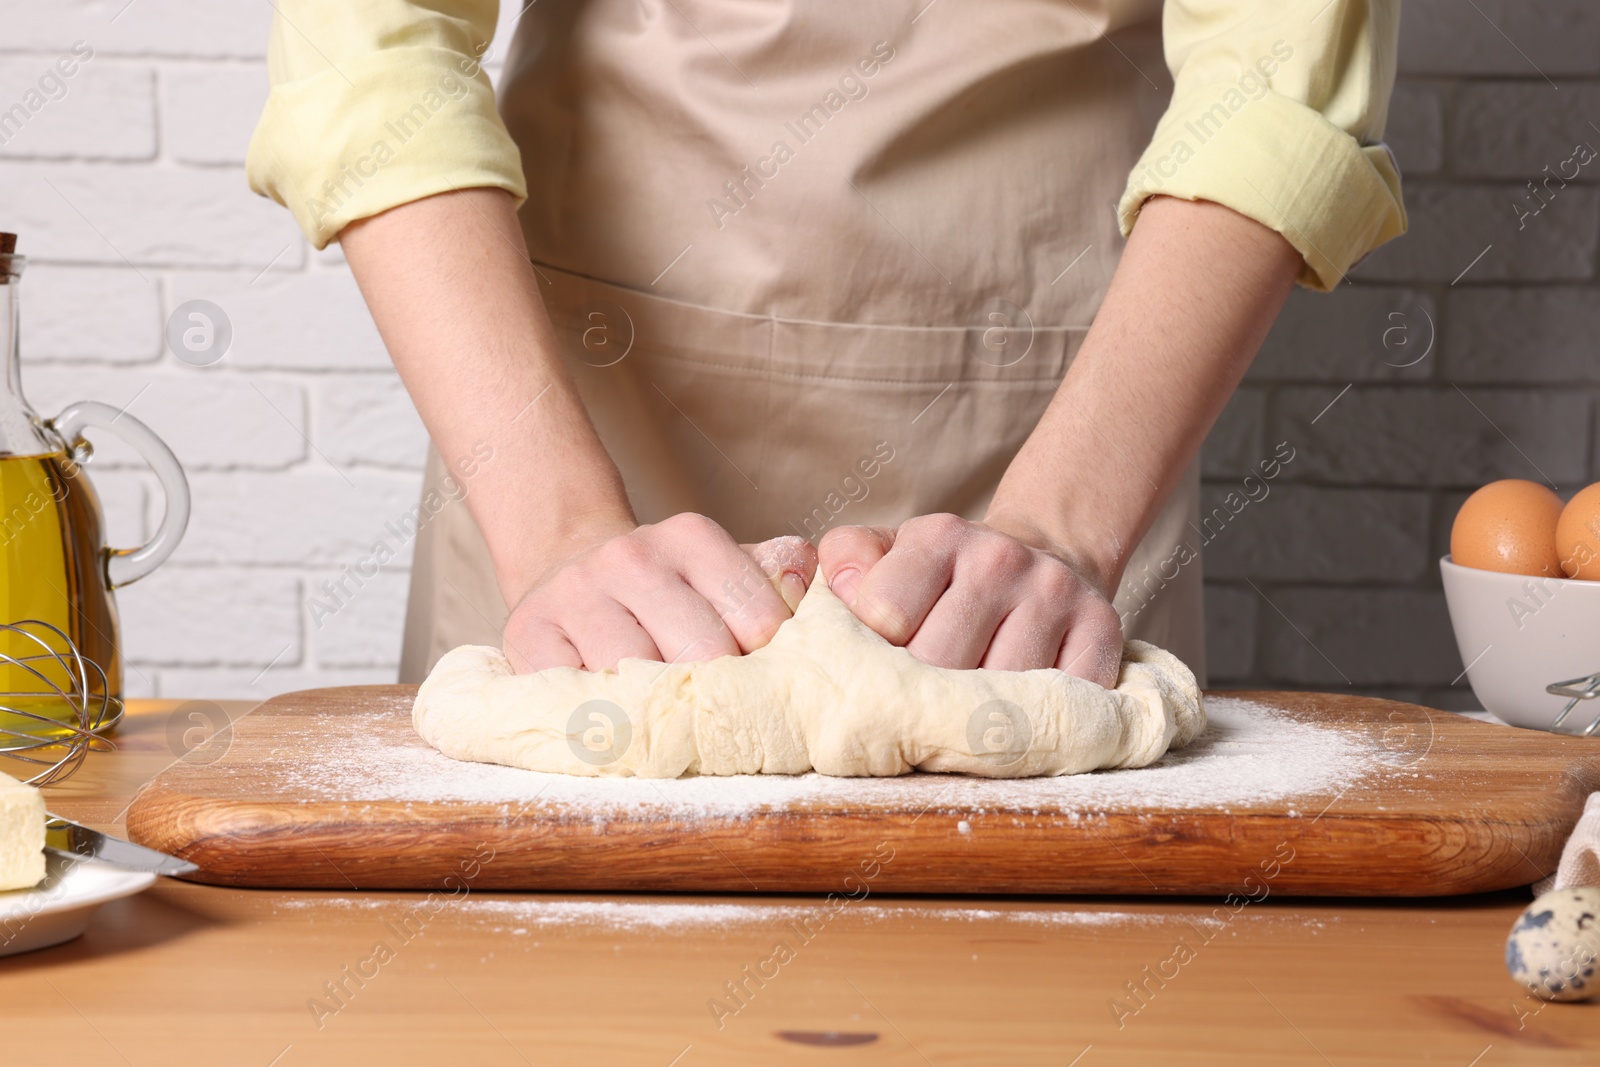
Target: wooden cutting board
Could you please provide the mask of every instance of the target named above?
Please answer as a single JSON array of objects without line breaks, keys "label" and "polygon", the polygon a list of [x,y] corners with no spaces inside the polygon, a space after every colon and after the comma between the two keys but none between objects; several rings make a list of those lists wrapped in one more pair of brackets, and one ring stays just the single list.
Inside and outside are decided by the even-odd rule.
[{"label": "wooden cutting board", "polygon": [[1236,902],[1272,894],[1444,896],[1529,884],[1553,870],[1587,794],[1600,788],[1600,742],[1492,725],[1408,704],[1362,697],[1280,692],[1209,694],[1210,729],[1200,741],[1151,768],[1061,778],[1002,781],[923,773],[889,780],[763,777],[660,780],[572,778],[448,760],[423,744],[410,727],[413,686],[363,686],[297,692],[265,702],[152,780],[132,804],[126,824],[133,840],[201,865],[193,880],[223,885],[347,889],[410,888],[457,894],[473,889],[799,892],[1234,894]]}]

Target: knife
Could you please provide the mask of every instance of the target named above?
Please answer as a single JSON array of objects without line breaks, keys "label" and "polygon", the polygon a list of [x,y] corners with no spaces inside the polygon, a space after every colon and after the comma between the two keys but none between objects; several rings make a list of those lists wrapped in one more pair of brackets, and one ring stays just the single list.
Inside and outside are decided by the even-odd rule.
[{"label": "knife", "polygon": [[47,851],[71,857],[98,860],[124,869],[170,876],[184,875],[199,870],[198,865],[91,829],[47,812]]}]

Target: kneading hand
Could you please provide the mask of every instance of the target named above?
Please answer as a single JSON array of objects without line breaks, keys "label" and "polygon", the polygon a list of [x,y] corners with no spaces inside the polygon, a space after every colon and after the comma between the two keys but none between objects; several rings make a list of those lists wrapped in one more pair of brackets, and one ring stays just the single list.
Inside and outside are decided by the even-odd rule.
[{"label": "kneading hand", "polygon": [[611,668],[624,658],[691,663],[764,647],[794,610],[816,570],[816,550],[799,537],[778,538],[758,545],[742,546],[710,518],[685,513],[614,536],[551,568],[512,610],[504,635],[506,656],[518,674],[563,665],[595,671]]},{"label": "kneading hand", "polygon": [[819,547],[821,574],[835,592],[869,628],[929,664],[956,669],[985,668],[1016,670],[1055,667],[1110,688],[1116,684],[1122,649],[1121,620],[1108,600],[1060,559],[996,529],[947,514],[911,518],[894,529],[882,527],[838,527],[825,534]]}]

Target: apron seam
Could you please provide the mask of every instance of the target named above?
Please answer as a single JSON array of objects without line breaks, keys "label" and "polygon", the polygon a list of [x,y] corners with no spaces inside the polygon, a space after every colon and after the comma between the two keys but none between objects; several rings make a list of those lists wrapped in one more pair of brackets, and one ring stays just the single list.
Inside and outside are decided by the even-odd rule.
[{"label": "apron seam", "polygon": [[935,375],[924,379],[909,380],[903,377],[856,377],[833,374],[819,374],[783,369],[766,368],[704,361],[666,355],[658,351],[651,358],[656,361],[694,369],[718,371],[748,377],[782,378],[799,382],[823,382],[854,385],[902,386],[909,390],[926,388],[931,382],[944,381],[951,385],[990,385],[1002,387],[1023,387],[1060,382],[1065,373],[1026,378],[1008,378],[998,379]]},{"label": "apron seam", "polygon": [[[745,320],[752,326],[765,324],[773,334],[778,326],[855,330],[876,330],[960,334],[970,332],[974,327],[970,325],[926,325],[858,322],[843,320],[825,320],[749,312],[713,307],[649,292],[562,268],[530,258],[532,265],[570,279],[596,285],[649,302],[658,302],[687,312]],[[1034,333],[1086,333],[1091,327],[1087,324],[1061,324],[1057,325],[1034,325]]]}]

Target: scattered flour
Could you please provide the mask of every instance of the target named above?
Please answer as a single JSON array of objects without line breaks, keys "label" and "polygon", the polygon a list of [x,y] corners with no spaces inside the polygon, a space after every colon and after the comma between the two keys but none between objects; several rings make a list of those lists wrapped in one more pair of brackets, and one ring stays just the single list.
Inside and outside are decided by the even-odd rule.
[{"label": "scattered flour", "polygon": [[745,818],[764,811],[821,808],[832,812],[886,810],[1092,818],[1111,810],[1322,810],[1316,799],[1330,800],[1353,781],[1382,767],[1380,745],[1357,732],[1316,725],[1273,707],[1238,698],[1212,696],[1205,701],[1210,725],[1199,740],[1145,768],[1046,778],[996,780],[923,773],[888,779],[834,778],[819,775],[710,777],[677,779],[582,778],[451,760],[428,746],[411,730],[408,699],[396,698],[351,722],[351,712],[282,716],[273,727],[279,747],[259,760],[267,789],[294,803],[331,800],[494,804],[511,814],[538,811],[540,818],[605,820],[623,811],[636,818],[643,810],[676,817]]},{"label": "scattered flour", "polygon": [[[492,898],[474,894],[449,904],[448,913],[465,919],[508,923],[496,932],[518,934],[567,928],[601,927],[610,932],[647,931],[731,931],[750,927],[770,928],[819,918],[822,905],[607,899],[575,900],[533,896]],[[1125,910],[1068,906],[1045,907],[1024,905],[1007,908],[937,904],[876,904],[853,902],[827,922],[844,919],[867,924],[890,922],[904,926],[918,921],[1054,928],[1164,927],[1199,924],[1202,928],[1218,926],[1216,919],[1206,917],[1211,905],[1190,906],[1167,903]],[[403,910],[409,899],[381,896],[293,897],[278,906],[292,911],[359,911],[382,912]],[[1228,924],[1242,920],[1320,929],[1331,919],[1276,909],[1251,907],[1239,911]]]}]

